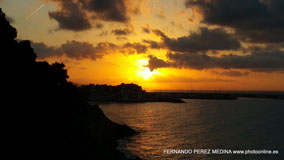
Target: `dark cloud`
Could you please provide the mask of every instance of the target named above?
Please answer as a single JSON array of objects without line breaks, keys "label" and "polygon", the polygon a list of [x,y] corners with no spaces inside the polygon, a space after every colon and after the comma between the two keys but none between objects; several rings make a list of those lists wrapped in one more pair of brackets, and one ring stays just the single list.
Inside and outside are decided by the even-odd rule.
[{"label": "dark cloud", "polygon": [[84,10],[80,8],[80,6],[75,2],[71,0],[57,0],[56,2],[60,3],[61,7],[61,10],[52,12],[49,12],[49,17],[52,19],[56,20],[59,24],[59,29],[64,29],[68,30],[79,31],[86,30],[91,28],[91,25],[87,16]]},{"label": "dark cloud", "polygon": [[102,42],[94,46],[92,44],[85,42],[80,42],[76,41],[72,40],[74,41],[68,41],[60,46],[61,47],[52,47],[48,46],[43,43],[32,43],[32,46],[37,54],[39,58],[55,57],[59,57],[64,55],[70,58],[79,59],[89,58],[95,60],[102,57],[106,54],[110,53],[118,48],[119,47],[111,43],[106,42]]},{"label": "dark cloud", "polygon": [[158,58],[151,55],[149,55],[149,59],[148,64],[149,62],[148,66],[151,71],[155,70],[153,69],[162,68],[166,68],[173,67],[174,65],[173,63],[164,61],[164,60]]},{"label": "dark cloud", "polygon": [[153,49],[159,49],[163,48],[163,44],[162,44],[159,42],[154,41],[150,40],[143,40],[143,42],[149,44],[149,47]]},{"label": "dark cloud", "polygon": [[72,41],[68,41],[58,47],[55,47],[49,46],[42,42],[38,43],[34,42],[31,44],[37,54],[39,58],[58,57],[64,56],[64,55],[69,58],[78,59],[76,60],[85,59],[90,59],[95,60],[103,57],[104,55],[116,52],[120,52],[126,54],[132,54],[136,53],[139,54],[143,54],[147,53],[147,46],[144,45],[140,43],[126,43],[120,46],[107,42],[101,42],[96,45],[92,45],[91,43],[85,42],[80,42],[73,40]]},{"label": "dark cloud", "polygon": [[225,26],[230,27],[235,29],[236,34],[241,36],[245,41],[262,43],[271,42],[284,42],[284,0],[220,0],[212,0],[208,1],[202,0],[186,0],[186,7],[198,7],[201,11],[204,17],[203,22],[209,24]]},{"label": "dark cloud", "polygon": [[158,29],[153,29],[152,32],[156,35],[162,38],[168,38],[166,34],[160,30]]},{"label": "dark cloud", "polygon": [[58,47],[52,47],[48,46],[44,43],[42,42],[38,43],[34,42],[31,42],[31,45],[33,49],[34,49],[37,54],[38,57],[40,58],[44,58],[58,56],[62,56],[63,54],[62,49]]},{"label": "dark cloud", "polygon": [[[92,27],[91,23],[95,20],[109,21],[125,23],[129,21],[132,14],[137,14],[139,11],[139,7],[132,4],[130,0],[48,0],[54,2],[58,4],[59,10],[53,12],[49,12],[50,18],[56,20],[59,24],[59,29],[64,29],[76,31],[81,31],[90,29]],[[94,27],[100,28],[103,26],[97,23]]]},{"label": "dark cloud", "polygon": [[279,50],[283,50],[284,48],[284,42],[280,43],[269,43],[264,45],[262,44],[256,43],[252,43],[248,44],[245,48],[242,48],[242,52],[245,53],[253,52],[268,51]]},{"label": "dark cloud", "polygon": [[142,28],[142,31],[146,33],[150,33],[151,32],[151,28],[150,30],[149,25],[147,25],[147,26]]},{"label": "dark cloud", "polygon": [[134,53],[133,49],[134,50],[137,52],[135,53],[142,54],[147,52],[147,46],[144,45],[139,43],[127,43],[123,45],[123,48],[129,49],[131,49],[127,51],[128,54],[132,54]]},{"label": "dark cloud", "polygon": [[232,70],[228,70],[230,71],[217,72],[219,71],[213,71],[212,73],[222,76],[226,75],[225,76],[237,77],[248,76],[249,74],[249,72],[243,72]]},{"label": "dark cloud", "polygon": [[79,59],[88,58],[94,59],[101,58],[102,56],[102,54],[98,54],[97,48],[95,47],[91,44],[84,42],[71,41],[67,41],[67,43],[61,45],[61,47],[63,51],[68,57],[73,58]]},{"label": "dark cloud", "polygon": [[223,29],[216,29],[200,28],[200,32],[192,32],[189,36],[179,37],[175,39],[176,38],[171,38],[167,37],[164,33],[159,30],[153,30],[153,32],[157,35],[162,37],[164,45],[168,48],[173,51],[186,52],[205,52],[211,50],[236,50],[240,48],[241,46],[240,42],[233,35],[233,34],[228,33]]},{"label": "dark cloud", "polygon": [[80,0],[80,1],[86,9],[90,12],[92,12],[96,13],[97,18],[99,18],[108,21],[126,22],[131,18],[129,18],[126,5],[126,1],[124,0]]},{"label": "dark cloud", "polygon": [[254,52],[248,55],[232,55],[234,54],[227,55],[223,55],[219,57],[211,56],[204,54],[197,54],[189,52],[184,53],[180,53],[174,54],[170,53],[166,54],[169,61],[166,61],[150,56],[149,64],[149,68],[152,70],[156,68],[163,68],[167,67],[184,68],[197,69],[197,70],[217,68],[228,69],[249,69],[253,71],[262,72],[267,72],[284,71],[284,52],[280,51],[272,51],[270,52]]},{"label": "dark cloud", "polygon": [[130,34],[133,33],[133,30],[126,28],[124,29],[118,29],[112,30],[112,34],[113,33],[118,36],[125,36]]}]

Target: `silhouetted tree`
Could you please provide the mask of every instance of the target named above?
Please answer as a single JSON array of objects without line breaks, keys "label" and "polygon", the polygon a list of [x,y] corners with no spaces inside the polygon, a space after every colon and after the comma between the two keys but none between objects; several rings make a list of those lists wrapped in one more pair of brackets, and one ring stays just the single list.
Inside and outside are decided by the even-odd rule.
[{"label": "silhouetted tree", "polygon": [[5,81],[2,86],[9,89],[1,90],[4,95],[4,108],[8,110],[4,112],[7,117],[5,117],[7,136],[11,137],[5,148],[12,148],[13,152],[9,156],[18,155],[23,159],[27,158],[30,159],[83,159],[87,158],[112,159],[118,159],[120,154],[115,150],[117,138],[124,136],[127,133],[133,133],[133,130],[126,127],[115,124],[106,118],[101,110],[96,106],[91,106],[81,98],[76,86],[67,80],[69,76],[64,64],[60,63],[49,64],[44,61],[36,62],[36,54],[31,46],[30,41],[16,40],[17,36],[16,29],[12,27],[6,19],[2,9],[0,9],[0,40],[1,62],[2,68],[1,79]]},{"label": "silhouetted tree", "polygon": [[0,35],[1,43],[4,44],[9,44],[9,45],[13,44],[14,40],[17,36],[17,33],[15,28],[11,26],[9,22],[7,20],[4,13],[3,12],[1,8],[0,9],[0,24],[1,28],[0,33],[1,37]]}]

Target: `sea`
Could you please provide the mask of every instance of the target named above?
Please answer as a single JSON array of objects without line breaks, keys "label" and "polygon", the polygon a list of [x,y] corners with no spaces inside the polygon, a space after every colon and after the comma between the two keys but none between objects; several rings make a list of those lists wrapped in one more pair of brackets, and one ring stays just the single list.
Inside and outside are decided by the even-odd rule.
[{"label": "sea", "polygon": [[219,100],[197,99],[183,99],[186,103],[166,103],[162,102],[148,103],[121,103],[101,104],[100,107],[108,118],[115,122],[128,125],[140,133],[120,140],[118,148],[130,159],[135,159],[137,155],[144,160],[279,160],[284,160],[284,100],[253,98],[241,98],[236,100]]}]

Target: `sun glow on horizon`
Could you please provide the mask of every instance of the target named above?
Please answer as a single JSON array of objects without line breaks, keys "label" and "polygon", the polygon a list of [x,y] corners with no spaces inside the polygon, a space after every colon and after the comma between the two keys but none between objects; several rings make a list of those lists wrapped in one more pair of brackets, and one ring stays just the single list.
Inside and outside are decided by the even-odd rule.
[{"label": "sun glow on horizon", "polygon": [[147,67],[148,63],[148,60],[146,59],[140,59],[136,60],[135,64],[138,68],[137,67],[136,73],[137,77],[142,78],[144,80],[149,80],[153,78],[155,74],[156,75],[160,73],[159,72],[155,70],[156,71],[152,71],[148,68],[150,67]]}]

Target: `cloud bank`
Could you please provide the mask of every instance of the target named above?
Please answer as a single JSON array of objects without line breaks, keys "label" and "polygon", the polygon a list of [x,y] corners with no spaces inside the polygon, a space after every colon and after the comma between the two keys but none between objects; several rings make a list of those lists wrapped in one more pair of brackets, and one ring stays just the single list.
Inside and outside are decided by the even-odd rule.
[{"label": "cloud bank", "polygon": [[[126,23],[130,21],[132,15],[139,13],[139,5],[132,0],[48,0],[54,2],[58,5],[58,10],[56,11],[49,12],[49,17],[57,21],[59,25],[59,29],[62,29],[76,31],[81,31],[91,29],[93,21],[106,21],[113,22]],[[139,2],[142,0],[134,0]]]},{"label": "cloud bank", "polygon": [[106,42],[104,42],[99,43],[95,46],[86,42],[80,42],[76,41],[72,40],[74,41],[68,41],[60,46],[61,47],[54,47],[48,46],[45,44],[41,42],[40,43],[32,42],[32,46],[37,54],[39,58],[58,57],[65,55],[66,57],[76,59],[78,60],[88,58],[95,60],[101,58],[105,55],[112,52],[119,47],[114,44]]},{"label": "cloud bank", "polygon": [[183,53],[175,53],[177,54],[169,53],[167,54],[168,62],[153,56],[149,56],[149,63],[148,67],[152,70],[159,68],[173,67],[174,68],[186,68],[199,70],[208,69],[218,68],[225,69],[247,69],[258,72],[277,72],[275,71],[283,72],[284,68],[284,52],[280,51],[273,51],[269,52],[254,52],[248,55],[232,55],[234,54],[227,55],[223,55],[219,57],[213,56],[209,56],[205,54],[198,54],[189,52]]},{"label": "cloud bank", "polygon": [[196,7],[200,10],[203,17],[203,22],[212,25],[216,25],[230,27],[234,29],[236,34],[240,36],[245,41],[257,43],[275,43],[284,41],[284,1],[282,0],[209,0],[186,0],[185,5],[190,8],[191,7]]},{"label": "cloud bank", "polygon": [[206,52],[210,50],[236,50],[240,48],[241,46],[240,41],[233,36],[233,34],[228,33],[223,29],[217,28],[219,29],[210,29],[206,28],[202,27],[204,28],[200,28],[200,32],[194,33],[196,32],[193,32],[188,36],[179,37],[175,39],[174,38],[170,38],[167,36],[162,32],[158,30],[154,30],[155,34],[162,37],[162,39],[164,46],[165,46],[172,51],[185,52]]},{"label": "cloud bank", "polygon": [[113,53],[134,54],[144,54],[148,52],[147,46],[141,43],[126,43],[121,45],[117,45],[109,42],[101,42],[96,45],[86,42],[81,42],[73,40],[60,45],[59,47],[49,46],[42,42],[32,42],[31,44],[37,54],[39,58],[58,57],[64,56],[64,55],[69,58],[80,60],[81,59],[88,59],[96,60],[102,58],[104,55]]}]

